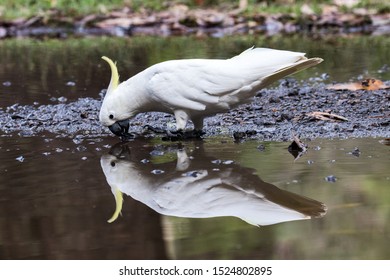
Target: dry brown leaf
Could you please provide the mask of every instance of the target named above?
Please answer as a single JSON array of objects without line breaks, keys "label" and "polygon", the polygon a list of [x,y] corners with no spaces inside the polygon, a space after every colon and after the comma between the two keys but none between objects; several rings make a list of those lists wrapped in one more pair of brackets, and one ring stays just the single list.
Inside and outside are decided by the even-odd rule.
[{"label": "dry brown leaf", "polygon": [[372,90],[385,89],[390,88],[389,86],[387,86],[380,80],[372,78],[370,78],[364,80],[360,82],[352,83],[343,83],[331,85],[327,86],[327,89],[340,90],[349,90],[353,91],[360,90]]},{"label": "dry brown leaf", "polygon": [[387,138],[380,140],[379,143],[389,146],[390,146],[390,138]]},{"label": "dry brown leaf", "polygon": [[334,114],[330,113],[322,112],[315,111],[315,112],[308,113],[307,115],[315,118],[320,120],[337,121],[348,121],[348,119],[339,115]]}]

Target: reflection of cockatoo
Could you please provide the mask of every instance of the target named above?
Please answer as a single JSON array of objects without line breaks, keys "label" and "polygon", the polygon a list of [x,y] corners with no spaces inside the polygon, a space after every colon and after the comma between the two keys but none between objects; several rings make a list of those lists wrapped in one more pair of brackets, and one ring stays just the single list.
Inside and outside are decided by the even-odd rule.
[{"label": "reflection of cockatoo", "polygon": [[283,77],[316,65],[322,62],[322,58],[306,58],[303,53],[262,48],[251,48],[228,60],[216,59],[187,59],[166,61],[152,66],[134,76],[126,81],[119,84],[119,75],[115,64],[108,57],[103,57],[110,65],[112,74],[110,83],[100,111],[99,118],[101,123],[117,135],[122,136],[128,135],[129,119],[142,112],[155,111],[171,113],[175,114],[177,130],[181,133],[185,128],[189,119],[193,121],[196,132],[201,132],[204,118],[221,112],[225,112],[241,104],[249,102],[249,98],[254,96],[261,89]]},{"label": "reflection of cockatoo", "polygon": [[[103,155],[101,159],[102,169],[116,199],[116,210],[110,222],[116,219],[121,210],[123,193],[145,204],[160,214],[182,217],[203,218],[211,217],[232,216],[237,217],[253,225],[266,225],[288,221],[304,219],[325,215],[326,206],[320,202],[283,190],[263,181],[255,174],[253,169],[242,167],[234,163],[226,164],[216,162],[213,158],[205,156],[202,149],[196,149],[190,159],[184,150],[177,150],[177,161],[163,164],[141,163],[141,159],[150,154],[144,146],[134,147],[131,151],[127,145],[134,144],[134,142],[125,145],[116,146],[110,154]],[[157,169],[162,170],[157,176],[150,171]]]}]

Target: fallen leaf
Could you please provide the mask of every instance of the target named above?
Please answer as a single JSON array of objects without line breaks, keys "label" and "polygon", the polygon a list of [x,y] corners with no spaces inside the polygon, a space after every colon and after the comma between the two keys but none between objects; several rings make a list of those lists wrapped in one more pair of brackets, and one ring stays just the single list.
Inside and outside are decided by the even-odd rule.
[{"label": "fallen leaf", "polygon": [[339,115],[334,114],[330,113],[322,112],[315,111],[315,112],[308,113],[307,115],[315,118],[320,120],[337,121],[348,121],[348,119]]},{"label": "fallen leaf", "polygon": [[327,86],[327,89],[340,90],[349,90],[353,91],[360,90],[371,90],[386,89],[390,88],[390,86],[385,85],[381,80],[376,79],[372,78],[368,78],[360,82],[350,83],[343,83],[331,85]]},{"label": "fallen leaf", "polygon": [[382,140],[379,140],[379,143],[389,146],[390,146],[390,138],[386,138]]}]

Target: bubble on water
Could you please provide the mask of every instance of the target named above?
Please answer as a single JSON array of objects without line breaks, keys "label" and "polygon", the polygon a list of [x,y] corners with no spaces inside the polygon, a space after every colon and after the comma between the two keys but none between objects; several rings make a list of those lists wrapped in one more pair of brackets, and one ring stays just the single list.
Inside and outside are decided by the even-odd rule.
[{"label": "bubble on water", "polygon": [[72,81],[68,81],[66,84],[66,86],[75,86],[76,84],[76,83]]}]

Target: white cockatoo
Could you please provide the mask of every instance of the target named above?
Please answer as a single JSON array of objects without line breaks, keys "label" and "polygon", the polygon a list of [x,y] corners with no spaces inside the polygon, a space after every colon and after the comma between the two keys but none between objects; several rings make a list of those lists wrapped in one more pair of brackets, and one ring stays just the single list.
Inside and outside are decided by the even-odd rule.
[{"label": "white cockatoo", "polygon": [[273,82],[286,76],[316,65],[322,62],[322,58],[306,58],[304,53],[264,48],[251,48],[230,59],[186,59],[165,61],[154,65],[137,74],[126,81],[119,83],[119,77],[116,65],[112,60],[104,56],[102,57],[111,67],[111,79],[99,113],[99,119],[102,124],[108,127],[115,134],[121,136],[128,136],[129,119],[142,112],[156,111],[160,112],[173,113],[175,117],[177,130],[183,132],[189,119],[193,121],[195,131],[202,131],[204,118],[218,113],[225,112],[241,104],[246,103],[261,89],[269,85]]}]

